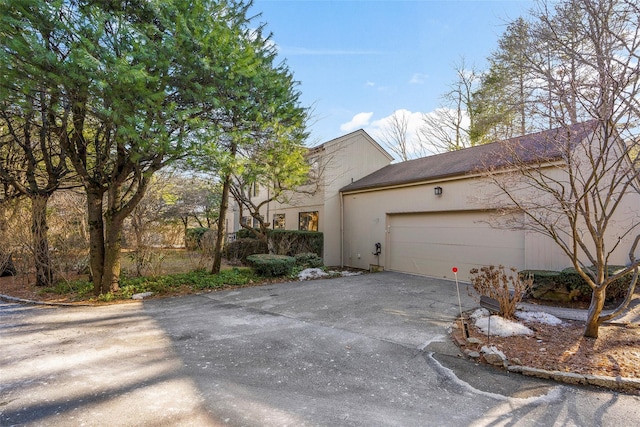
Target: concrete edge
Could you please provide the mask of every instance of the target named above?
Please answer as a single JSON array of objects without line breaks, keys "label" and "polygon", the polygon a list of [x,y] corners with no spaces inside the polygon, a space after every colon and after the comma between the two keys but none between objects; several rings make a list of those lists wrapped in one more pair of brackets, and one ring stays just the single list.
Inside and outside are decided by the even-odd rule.
[{"label": "concrete edge", "polygon": [[7,302],[18,303],[23,304],[34,305],[49,306],[72,307],[93,307],[97,305],[95,304],[76,303],[48,302],[25,299],[14,297],[8,295],[0,294],[0,300]]},{"label": "concrete edge", "polygon": [[560,382],[575,385],[588,385],[602,387],[613,390],[628,392],[635,392],[640,391],[640,379],[617,377],[612,377],[583,374],[579,374],[571,372],[551,371],[523,366],[511,365],[507,367],[507,372],[519,373],[526,376],[530,376],[545,379],[549,379]]}]

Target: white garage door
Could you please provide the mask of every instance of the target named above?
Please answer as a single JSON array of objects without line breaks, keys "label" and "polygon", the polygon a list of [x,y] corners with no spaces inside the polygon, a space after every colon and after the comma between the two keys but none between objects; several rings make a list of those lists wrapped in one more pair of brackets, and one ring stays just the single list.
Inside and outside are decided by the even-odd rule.
[{"label": "white garage door", "polygon": [[491,228],[492,215],[486,212],[450,212],[443,213],[397,214],[389,215],[387,265],[390,270],[436,277],[453,278],[452,266],[458,267],[458,278],[467,282],[470,269],[490,265],[524,268],[524,232],[519,230],[510,230]]}]

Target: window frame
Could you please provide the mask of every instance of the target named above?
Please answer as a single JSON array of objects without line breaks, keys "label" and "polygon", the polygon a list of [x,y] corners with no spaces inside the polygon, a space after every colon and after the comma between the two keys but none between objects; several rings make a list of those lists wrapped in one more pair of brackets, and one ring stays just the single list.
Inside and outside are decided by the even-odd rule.
[{"label": "window frame", "polygon": [[[307,211],[303,212],[298,212],[298,230],[303,231],[315,231],[315,232],[319,231],[319,211]],[[313,224],[315,225],[314,229],[309,229],[309,224]],[[315,214],[315,218],[313,217]]]}]

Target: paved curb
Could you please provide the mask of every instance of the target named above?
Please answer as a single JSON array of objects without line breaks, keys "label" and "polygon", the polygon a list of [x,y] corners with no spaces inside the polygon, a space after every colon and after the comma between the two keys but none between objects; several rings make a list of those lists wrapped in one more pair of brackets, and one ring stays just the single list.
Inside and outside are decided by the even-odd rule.
[{"label": "paved curb", "polygon": [[614,390],[628,392],[636,392],[640,390],[640,379],[631,378],[613,377],[590,375],[585,375],[568,372],[554,371],[548,371],[540,369],[522,366],[513,365],[506,367],[509,372],[519,373],[526,376],[530,376],[545,379],[549,379],[573,385],[588,385],[608,388]]}]

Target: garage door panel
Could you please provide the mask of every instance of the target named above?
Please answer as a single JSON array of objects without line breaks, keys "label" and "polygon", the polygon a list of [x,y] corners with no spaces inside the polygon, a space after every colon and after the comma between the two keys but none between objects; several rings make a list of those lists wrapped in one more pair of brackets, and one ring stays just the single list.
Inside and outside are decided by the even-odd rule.
[{"label": "garage door panel", "polygon": [[399,214],[389,216],[389,241],[388,268],[392,270],[438,277],[452,277],[451,267],[455,265],[459,268],[461,278],[466,281],[470,269],[493,264],[500,264],[522,268],[524,259],[524,235],[522,231],[490,228],[490,214],[483,212],[455,212],[451,213]]},{"label": "garage door panel", "polygon": [[[483,223],[479,223],[475,226],[462,227],[438,226],[391,226],[390,230],[398,236],[402,241],[409,242],[425,242],[425,236],[428,237],[429,244],[482,246],[491,245],[497,238],[499,241],[499,246],[516,247],[522,247],[521,233],[510,230],[506,230],[492,229]],[[484,229],[484,233],[477,232]]]}]

